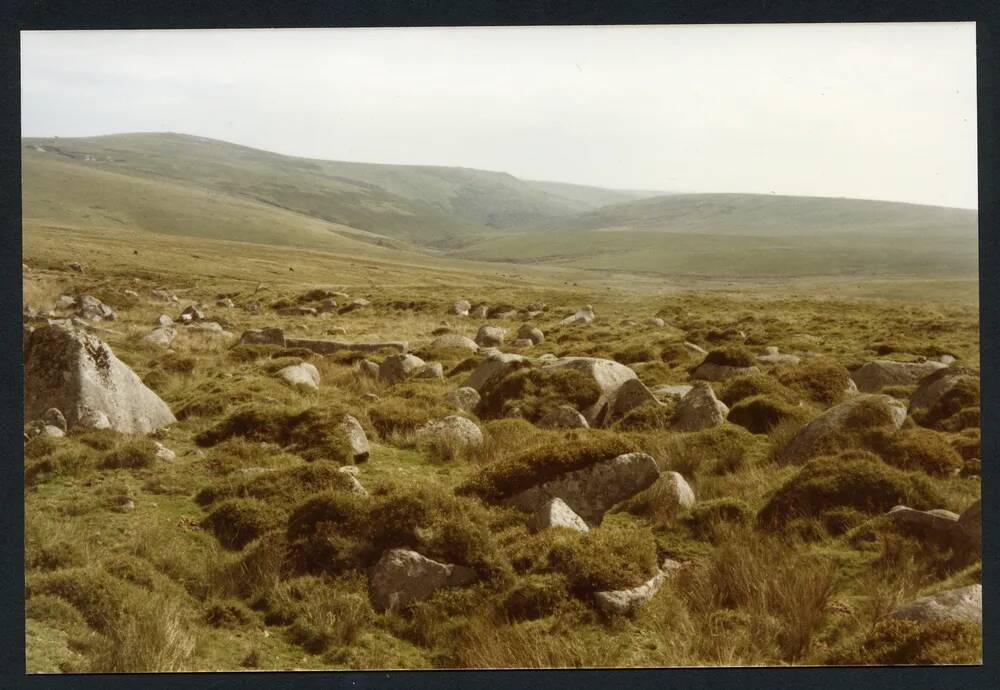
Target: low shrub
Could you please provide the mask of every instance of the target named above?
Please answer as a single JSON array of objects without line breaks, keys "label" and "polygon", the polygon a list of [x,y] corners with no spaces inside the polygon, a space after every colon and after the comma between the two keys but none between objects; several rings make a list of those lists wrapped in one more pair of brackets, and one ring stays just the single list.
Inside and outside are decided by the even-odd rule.
[{"label": "low shrub", "polygon": [[567,472],[584,468],[596,462],[637,450],[635,445],[618,435],[608,432],[593,432],[582,438],[570,439],[563,443],[535,447],[509,459],[492,463],[484,467],[455,490],[461,494],[474,495],[489,501],[499,501],[518,492]]},{"label": "low shrub", "polygon": [[263,534],[279,527],[281,523],[281,515],[279,510],[265,502],[254,498],[238,498],[228,500],[218,505],[202,522],[202,527],[212,532],[223,546],[232,549],[239,549]]},{"label": "low shrub", "polygon": [[666,434],[661,437],[646,440],[648,451],[655,457],[665,460],[665,467],[680,473],[689,479],[704,471],[714,474],[723,474],[737,470],[747,462],[757,442],[752,434],[741,426],[726,424],[695,432]]},{"label": "low shrub", "polygon": [[622,364],[628,365],[638,363],[652,361],[658,358],[658,352],[655,348],[647,344],[633,344],[626,348],[615,352],[611,357],[616,361]]},{"label": "low shrub", "polygon": [[904,504],[917,509],[928,509],[938,507],[943,503],[943,499],[925,477],[905,472],[885,464],[878,457],[863,451],[849,451],[833,456],[824,456],[813,459],[775,493],[757,515],[758,525],[777,530],[792,519],[803,517],[817,517],[834,508],[850,507],[867,514],[881,514],[896,505]]},{"label": "low shrub", "polygon": [[368,415],[374,428],[381,438],[385,439],[394,434],[406,434],[413,433],[416,429],[433,420],[454,412],[437,399],[430,401],[398,398],[394,397],[381,400],[368,408]]},{"label": "low shrub", "polygon": [[213,627],[230,629],[241,628],[252,622],[255,617],[253,612],[241,601],[234,599],[227,600],[211,600],[204,605],[204,621]]},{"label": "low shrub", "polygon": [[869,634],[858,640],[853,640],[830,653],[823,659],[823,663],[833,665],[916,665],[977,664],[982,662],[982,628],[975,623],[960,621],[915,621],[888,619],[877,623]]},{"label": "low shrub", "polygon": [[58,597],[72,604],[80,613],[89,625],[99,632],[106,633],[119,623],[122,617],[128,594],[135,590],[130,585],[95,566],[79,567],[27,577],[26,596],[29,600],[37,595],[49,595]]}]

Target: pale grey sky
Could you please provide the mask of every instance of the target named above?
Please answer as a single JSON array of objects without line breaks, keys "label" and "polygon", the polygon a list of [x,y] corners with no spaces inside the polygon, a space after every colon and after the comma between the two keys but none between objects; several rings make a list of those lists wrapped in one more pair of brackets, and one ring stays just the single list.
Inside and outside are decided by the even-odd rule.
[{"label": "pale grey sky", "polygon": [[508,172],[520,177],[639,189],[746,192],[872,198],[975,208],[977,204],[975,30],[973,23],[716,26],[48,32],[21,33],[23,136],[84,136],[135,131],[173,131],[211,137],[292,155],[355,161],[466,166]]}]

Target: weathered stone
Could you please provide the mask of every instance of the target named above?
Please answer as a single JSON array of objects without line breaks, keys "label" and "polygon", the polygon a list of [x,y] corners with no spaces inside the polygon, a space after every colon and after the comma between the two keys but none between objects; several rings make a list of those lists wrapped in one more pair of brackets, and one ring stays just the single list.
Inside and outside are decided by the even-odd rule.
[{"label": "weathered stone", "polygon": [[653,387],[651,391],[659,400],[664,401],[668,400],[673,401],[679,401],[693,389],[693,386],[680,384],[682,385],[661,385]]},{"label": "weathered stone", "polygon": [[900,428],[906,417],[906,409],[903,403],[889,396],[882,395],[860,394],[830,408],[803,427],[780,453],[778,458],[780,462],[800,463],[810,458],[826,439],[841,432],[844,425],[859,405],[881,402],[888,407],[892,418],[889,425],[894,429]]},{"label": "weathered stone", "polygon": [[165,462],[172,462],[177,459],[176,453],[157,441],[153,441],[156,448],[155,457],[159,460]]},{"label": "weathered stone", "polygon": [[361,483],[357,477],[356,466],[345,466],[336,470],[347,478],[349,492],[362,497],[368,497],[369,493]]},{"label": "weathered stone", "polygon": [[205,319],[205,314],[201,311],[197,305],[190,305],[181,312],[179,320],[186,323],[201,321]]},{"label": "weathered stone", "polygon": [[475,340],[476,344],[481,347],[495,347],[503,344],[506,329],[500,327],[489,325],[482,325],[479,329],[476,335]]},{"label": "weathered stone", "polygon": [[53,306],[53,309],[57,311],[66,311],[72,309],[76,304],[76,299],[69,295],[60,295]]},{"label": "weathered stone", "polygon": [[483,319],[487,317],[488,307],[484,304],[480,304],[471,308],[468,315],[472,318]]},{"label": "weathered stone", "polygon": [[655,459],[644,453],[629,453],[611,459],[600,461],[582,469],[566,473],[521,492],[509,499],[510,503],[525,512],[534,512],[545,502],[554,497],[560,498],[591,526],[599,524],[605,512],[615,505],[648,488],[660,475]]},{"label": "weathered stone", "polygon": [[441,419],[427,424],[417,429],[415,433],[416,440],[441,440],[461,446],[477,446],[483,443],[483,434],[479,427],[469,419],[456,415],[450,415]]},{"label": "weathered stone", "polygon": [[713,363],[714,362],[703,362],[691,374],[692,378],[699,379],[705,381],[723,381],[736,376],[740,376],[760,372],[759,367],[755,366],[744,367]]},{"label": "weathered stone", "polygon": [[898,505],[891,509],[886,515],[887,519],[897,525],[905,526],[909,529],[920,533],[924,536],[933,535],[939,537],[947,537],[954,533],[959,518],[957,514],[944,510],[923,511],[910,508],[906,506]]},{"label": "weathered stone", "polygon": [[307,361],[302,363],[285,367],[281,369],[277,372],[277,376],[296,388],[312,391],[318,390],[321,381],[319,372],[315,366]]},{"label": "weathered stone", "polygon": [[157,346],[165,348],[170,346],[176,337],[177,333],[175,329],[167,327],[156,328],[144,337],[145,341]]},{"label": "weathered stone", "polygon": [[430,362],[418,367],[412,374],[413,378],[424,379],[444,379],[443,367],[440,362]]},{"label": "weathered stone", "polygon": [[365,432],[359,421],[351,415],[345,415],[340,423],[340,427],[346,438],[352,459],[356,463],[361,463],[369,460],[370,450],[370,445]]},{"label": "weathered stone", "polygon": [[595,318],[595,313],[591,305],[585,305],[582,309],[571,315],[563,319],[560,323],[562,325],[569,325],[581,323],[591,323]]},{"label": "weathered stone", "polygon": [[729,412],[728,407],[716,397],[713,389],[708,383],[700,381],[695,383],[691,390],[683,397],[676,407],[673,419],[674,427],[681,431],[695,431],[710,428],[724,423]]},{"label": "weathered stone", "polygon": [[372,378],[379,378],[380,368],[378,364],[369,360],[361,360],[358,365],[358,369],[362,375]]},{"label": "weathered stone", "polygon": [[532,344],[537,345],[544,342],[544,335],[541,330],[528,324],[523,324],[518,330],[516,335],[517,339],[525,339],[530,340]]},{"label": "weathered stone", "polygon": [[947,393],[958,384],[966,381],[978,384],[978,376],[972,371],[962,367],[944,367],[921,379],[918,387],[910,398],[908,410],[910,414],[918,410],[923,410],[931,408]]},{"label": "weathered stone", "polygon": [[581,411],[591,427],[603,426],[613,417],[615,398],[625,382],[637,378],[635,372],[628,367],[612,360],[586,357],[566,357],[542,364],[544,368],[571,368],[591,378],[601,390],[598,400],[591,406]]},{"label": "weathered stone", "polygon": [[539,531],[546,528],[563,527],[581,532],[588,532],[589,528],[586,522],[578,515],[563,501],[557,497],[553,497],[541,505],[532,515],[527,526],[533,531]]},{"label": "weathered stone", "polygon": [[154,321],[153,325],[156,327],[167,327],[172,326],[174,322],[172,318],[165,314],[160,314]]},{"label": "weathered stone", "polygon": [[109,320],[114,321],[117,317],[113,309],[92,295],[86,294],[81,294],[76,299],[76,304],[77,314],[84,319],[95,320]]},{"label": "weathered stone", "polygon": [[913,385],[923,378],[946,366],[939,362],[906,363],[887,360],[877,360],[868,363],[853,372],[851,376],[859,391],[866,393],[873,393],[879,391],[886,386],[895,385]]},{"label": "weathered stone", "polygon": [[945,591],[917,599],[901,606],[889,615],[893,618],[918,621],[937,621],[948,620],[967,621],[982,624],[982,584],[975,584],[969,586]]},{"label": "weathered stone", "polygon": [[461,410],[469,412],[473,411],[479,403],[481,398],[477,390],[470,387],[464,386],[448,393],[445,397],[445,401]]},{"label": "weathered stone", "polygon": [[476,352],[480,349],[476,342],[462,335],[453,333],[449,333],[437,337],[430,345],[431,350],[461,349]]},{"label": "weathered stone", "polygon": [[570,405],[561,405],[545,413],[538,422],[538,426],[545,428],[588,428],[589,425],[586,419],[580,412]]},{"label": "weathered stone", "polygon": [[512,347],[519,349],[525,349],[533,347],[534,345],[533,341],[529,339],[525,338],[520,338],[513,341]]},{"label": "weathered stone", "polygon": [[644,404],[661,405],[657,397],[637,378],[625,380],[616,393],[606,423],[622,417],[632,410]]},{"label": "weathered stone", "polygon": [[79,273],[84,273],[84,268],[82,264],[78,262],[72,262],[68,264],[68,268],[72,271]]},{"label": "weathered stone", "polygon": [[665,326],[665,322],[662,318],[656,317],[652,317],[644,320],[643,324],[651,327],[658,328]]},{"label": "weathered stone", "polygon": [[239,342],[241,344],[254,345],[258,344],[263,345],[273,345],[282,347],[286,347],[286,341],[283,329],[271,327],[260,329],[252,329],[244,331],[241,336]]},{"label": "weathered stone", "polygon": [[766,354],[757,356],[757,361],[767,365],[794,365],[800,363],[801,358],[795,355],[774,353],[772,354]]},{"label": "weathered stone", "polygon": [[452,314],[462,316],[468,316],[471,308],[471,304],[468,300],[460,299],[455,302],[452,307]]},{"label": "weathered stone", "polygon": [[306,306],[287,306],[276,309],[276,313],[283,316],[316,316],[318,312],[317,308]]},{"label": "weathered stone", "polygon": [[65,432],[68,428],[67,422],[62,412],[56,408],[48,408],[41,419],[47,424],[58,428]]},{"label": "weathered stone", "polygon": [[510,371],[527,361],[524,357],[516,354],[493,352],[482,362],[476,368],[468,380],[464,383],[464,387],[470,387],[481,393],[487,384],[506,375]]},{"label": "weathered stone", "polygon": [[219,307],[226,308],[234,308],[235,304],[232,299],[228,298],[221,298],[216,300],[215,304]]},{"label": "weathered stone", "polygon": [[966,548],[977,556],[981,558],[982,554],[982,534],[981,530],[982,502],[979,498],[961,514],[956,525],[957,540],[960,546]]},{"label": "weathered stone", "polygon": [[706,350],[695,344],[687,341],[683,341],[683,346],[693,355],[703,356],[708,354]]},{"label": "weathered stone", "polygon": [[403,549],[392,549],[385,552],[371,571],[370,580],[370,592],[373,605],[380,612],[404,606],[412,602],[425,600],[440,588],[462,586],[475,582],[477,578],[474,571],[464,566],[441,563],[425,557],[414,551]]},{"label": "weathered stone", "polygon": [[98,338],[81,331],[45,325],[29,335],[24,355],[24,418],[37,419],[53,406],[63,412],[69,427],[86,422],[93,427],[103,423],[123,433],[145,433],[177,421],[168,406],[152,391]]},{"label": "weathered stone", "polygon": [[178,298],[167,291],[160,289],[153,289],[150,293],[152,299],[161,302],[177,302]]},{"label": "weathered stone", "polygon": [[426,364],[422,359],[411,354],[395,354],[388,357],[383,361],[379,368],[379,379],[384,382],[391,384],[405,380]]},{"label": "weathered stone", "polygon": [[665,582],[681,569],[681,564],[668,558],[652,578],[641,585],[630,589],[611,591],[599,591],[594,594],[595,603],[600,610],[608,614],[625,615],[633,612],[650,600],[659,590]]},{"label": "weathered stone", "polygon": [[224,329],[221,324],[213,321],[202,321],[190,324],[187,328],[188,332],[193,332],[208,336],[217,337],[230,337],[233,335]]},{"label": "weathered stone", "polygon": [[695,495],[689,484],[680,473],[673,471],[666,471],[660,474],[659,481],[663,491],[667,493],[676,506],[683,509],[688,509],[694,506],[696,499]]}]

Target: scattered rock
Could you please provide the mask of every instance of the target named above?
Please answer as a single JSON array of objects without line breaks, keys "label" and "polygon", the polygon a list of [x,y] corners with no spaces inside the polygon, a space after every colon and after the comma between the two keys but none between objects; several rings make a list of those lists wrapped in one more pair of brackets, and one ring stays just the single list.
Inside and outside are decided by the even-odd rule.
[{"label": "scattered rock", "polygon": [[631,410],[644,404],[661,405],[655,395],[637,378],[625,380],[615,394],[613,403],[605,423],[608,423],[625,415]]},{"label": "scattered rock", "polygon": [[854,412],[860,410],[864,410],[860,406],[880,401],[887,405],[892,417],[891,426],[896,429],[901,427],[906,417],[906,409],[903,403],[888,395],[858,395],[828,409],[803,427],[779,454],[778,462],[798,463],[807,459],[828,439],[840,433]]},{"label": "scattered rock", "polygon": [[92,295],[84,294],[76,297],[76,304],[77,314],[82,318],[92,320],[106,320],[115,321],[117,316],[113,309]]},{"label": "scattered rock", "polygon": [[659,328],[665,326],[665,322],[662,318],[656,317],[652,317],[644,320],[644,324],[651,327]]},{"label": "scattered rock", "polygon": [[359,372],[363,375],[375,379],[379,378],[380,368],[378,364],[369,360],[361,360],[358,365]]},{"label": "scattered rock", "polygon": [[464,586],[473,583],[477,579],[474,571],[464,566],[441,563],[425,557],[414,551],[403,549],[392,549],[385,552],[371,571],[370,580],[371,599],[374,606],[380,612],[404,606],[412,602],[425,600],[442,587]]},{"label": "scattered rock", "polygon": [[801,358],[795,355],[779,353],[777,346],[771,346],[766,348],[764,354],[757,356],[757,360],[762,363],[769,365],[794,365],[800,363]]},{"label": "scattered rock", "polygon": [[925,535],[947,536],[953,533],[958,523],[959,515],[946,510],[937,510],[923,511],[910,508],[901,504],[891,509],[885,516],[893,523],[899,525],[904,525]]},{"label": "scattered rock", "polygon": [[470,309],[469,316],[472,318],[481,319],[485,319],[487,316],[488,309],[487,305],[483,304],[479,304]]},{"label": "scattered rock", "polygon": [[451,314],[462,316],[468,316],[471,308],[471,304],[467,299],[459,299],[453,305]]},{"label": "scattered rock", "polygon": [[287,307],[282,307],[276,310],[277,314],[285,316],[316,316],[318,312],[316,308],[307,306],[285,306]]},{"label": "scattered rock", "polygon": [[434,350],[457,349],[467,350],[472,352],[476,352],[480,349],[478,344],[472,340],[459,334],[449,333],[438,337],[430,344],[430,349]]},{"label": "scattered rock", "polygon": [[164,314],[160,314],[154,321],[153,325],[156,327],[168,327],[173,325],[174,321],[168,315]]},{"label": "scattered rock", "polygon": [[306,390],[314,391],[319,389],[320,382],[320,375],[318,370],[313,364],[306,362],[281,368],[276,375],[294,387]]},{"label": "scattered rock", "polygon": [[271,327],[269,328],[245,330],[240,337],[239,344],[255,345],[257,344],[264,345],[274,345],[282,347],[286,347],[286,341],[283,329]]},{"label": "scattered rock", "polygon": [[581,411],[591,427],[604,426],[612,417],[615,410],[615,398],[625,382],[637,378],[635,372],[628,367],[612,360],[586,357],[566,357],[543,363],[544,368],[570,368],[584,374],[593,380],[601,390],[601,395],[593,405]]},{"label": "scattered rock", "polygon": [[518,330],[516,336],[517,339],[527,339],[534,345],[538,345],[544,342],[544,335],[541,330],[528,324],[523,324]]},{"label": "scattered rock", "polygon": [[337,469],[337,471],[347,477],[348,481],[348,491],[359,496],[368,497],[369,493],[357,478],[357,468],[354,466],[345,466]]},{"label": "scattered rock", "polygon": [[40,418],[50,408],[57,408],[63,412],[69,428],[79,424],[96,427],[107,426],[123,433],[146,433],[177,421],[168,406],[144,384],[130,368],[119,360],[105,343],[96,337],[81,331],[52,326],[43,326],[29,334],[24,354],[24,419]]},{"label": "scattered rock", "polygon": [[945,591],[917,599],[900,607],[890,614],[891,618],[918,621],[935,621],[948,620],[969,621],[982,624],[982,584],[975,584],[969,586]]},{"label": "scattered rock", "polygon": [[361,395],[361,400],[368,402],[376,402],[380,400],[380,398],[377,394],[370,392],[366,392]]},{"label": "scattered rock", "polygon": [[589,425],[586,418],[577,410],[570,405],[561,405],[544,414],[538,422],[538,426],[545,428],[588,428]]},{"label": "scattered rock", "polygon": [[161,302],[170,302],[175,303],[179,300],[176,296],[164,290],[158,289],[153,289],[150,293],[152,299]]},{"label": "scattered rock", "polygon": [[42,419],[46,424],[57,428],[65,432],[68,428],[67,422],[62,412],[56,408],[49,408],[43,415]]},{"label": "scattered rock", "polygon": [[157,449],[155,455],[158,460],[166,462],[172,462],[177,459],[176,453],[157,441],[153,441]]},{"label": "scattered rock", "polygon": [[477,390],[470,387],[464,386],[448,393],[445,397],[445,401],[463,411],[470,412],[474,410],[479,403],[481,398]]},{"label": "scattered rock", "polygon": [[79,273],[84,273],[84,268],[82,264],[78,262],[72,262],[68,264],[68,268],[72,271]]},{"label": "scattered rock", "polygon": [[426,379],[444,379],[443,365],[439,362],[431,362],[417,368],[413,374],[413,378]]},{"label": "scattered rock", "polygon": [[180,314],[179,320],[185,323],[191,323],[204,320],[205,316],[204,314],[197,305],[189,305]]},{"label": "scattered rock", "polygon": [[344,433],[350,450],[351,457],[356,464],[363,463],[369,459],[370,451],[370,445],[365,432],[363,428],[357,419],[351,415],[345,415],[340,423],[342,432]]},{"label": "scattered rock", "polygon": [[708,383],[700,381],[695,383],[691,390],[684,396],[678,404],[674,414],[673,423],[675,428],[681,431],[694,431],[710,428],[724,423],[729,412],[728,407],[716,397],[713,389]]},{"label": "scattered rock", "polygon": [[477,446],[483,443],[483,434],[479,427],[469,419],[456,415],[450,415],[437,421],[429,423],[417,429],[415,436],[417,440],[427,440],[431,439],[442,440],[462,446]]},{"label": "scattered rock", "polygon": [[161,327],[156,328],[144,337],[145,341],[160,347],[166,348],[170,346],[176,337],[177,333],[175,329],[168,327]]},{"label": "scattered rock", "polygon": [[383,361],[379,368],[379,379],[384,382],[391,384],[399,382],[404,380],[415,374],[418,370],[426,364],[422,359],[411,354],[395,354],[388,357]]},{"label": "scattered rock", "polygon": [[690,385],[659,385],[650,390],[660,401],[679,401],[694,388]]},{"label": "scattered rock", "polygon": [[190,324],[187,328],[190,331],[209,335],[225,337],[231,336],[232,334],[224,330],[221,324],[213,321],[203,321]]},{"label": "scattered rock", "polygon": [[481,393],[487,383],[504,376],[512,369],[521,365],[526,361],[524,357],[520,355],[508,353],[493,352],[482,362],[476,368],[468,380],[464,383],[464,387],[469,387]]},{"label": "scattered rock", "polygon": [[599,591],[594,594],[595,603],[600,610],[608,614],[625,615],[633,612],[650,600],[659,590],[667,580],[679,571],[682,565],[678,562],[667,558],[662,566],[650,580],[634,588],[614,591]]},{"label": "scattered rock", "polygon": [[229,298],[221,298],[215,301],[216,306],[224,308],[234,308],[235,304],[233,300]]},{"label": "scattered rock", "polygon": [[659,470],[653,457],[644,453],[628,453],[615,458],[597,462],[585,468],[560,475],[553,479],[520,492],[510,499],[510,503],[525,512],[535,512],[544,503],[554,496],[560,498],[591,526],[599,524],[605,512],[615,505],[648,488],[659,477]]},{"label": "scattered rock", "polygon": [[880,391],[883,387],[893,385],[912,385],[947,365],[937,362],[909,363],[886,360],[878,360],[867,363],[853,372],[851,376],[859,391],[866,393],[872,393]]},{"label": "scattered rock", "polygon": [[76,299],[69,295],[60,295],[53,306],[53,309],[57,311],[66,311],[72,309],[76,304]]},{"label": "scattered rock", "polygon": [[981,520],[982,516],[981,499],[978,499],[960,515],[956,526],[959,543],[966,547],[978,557],[982,557],[982,543]]},{"label": "scattered rock", "polygon": [[659,481],[664,491],[668,492],[676,506],[683,509],[688,509],[694,506],[696,499],[695,495],[689,484],[680,473],[673,471],[666,471],[660,474]]},{"label": "scattered rock", "polygon": [[914,411],[932,408],[942,397],[958,384],[965,381],[970,381],[978,384],[978,377],[970,370],[960,367],[944,367],[921,379],[919,385],[910,398],[908,411],[911,415]]},{"label": "scattered rock", "polygon": [[541,505],[532,515],[527,526],[533,531],[539,531],[543,529],[555,527],[563,527],[582,532],[588,532],[589,528],[586,522],[578,515],[563,501],[557,497],[553,497]]},{"label": "scattered rock", "polygon": [[478,346],[485,347],[495,347],[503,344],[506,330],[500,327],[489,325],[484,325],[479,328],[475,338],[475,342]]},{"label": "scattered rock", "polygon": [[692,355],[704,356],[708,354],[706,350],[695,344],[684,340],[683,345]]},{"label": "scattered rock", "polygon": [[592,305],[587,305],[574,314],[563,319],[560,323],[562,325],[568,325],[580,323],[591,323],[595,318],[595,314]]}]

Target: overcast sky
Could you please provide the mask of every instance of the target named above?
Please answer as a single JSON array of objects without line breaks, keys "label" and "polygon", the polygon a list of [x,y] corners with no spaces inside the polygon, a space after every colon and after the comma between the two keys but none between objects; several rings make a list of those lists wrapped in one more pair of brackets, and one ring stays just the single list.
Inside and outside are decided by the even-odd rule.
[{"label": "overcast sky", "polygon": [[45,32],[22,33],[22,133],[26,136],[82,136],[135,131],[173,131],[211,137],[287,154],[340,160],[464,166],[509,172],[520,177],[639,189],[747,192],[873,198],[973,208],[977,206],[975,39],[974,24],[932,24],[416,29]]}]

